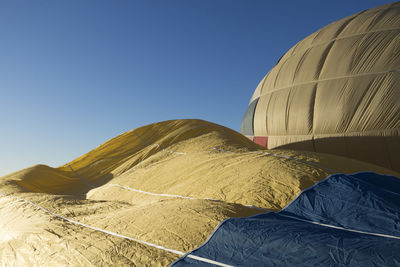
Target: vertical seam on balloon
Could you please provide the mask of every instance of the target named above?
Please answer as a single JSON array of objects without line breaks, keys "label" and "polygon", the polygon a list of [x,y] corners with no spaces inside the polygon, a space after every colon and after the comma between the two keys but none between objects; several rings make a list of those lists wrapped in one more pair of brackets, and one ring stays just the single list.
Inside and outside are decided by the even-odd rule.
[{"label": "vertical seam on balloon", "polygon": [[294,87],[291,87],[287,95],[285,110],[285,126],[286,136],[288,132],[289,122],[289,113],[290,113],[289,111],[290,107],[289,103],[290,99],[291,96],[293,91],[294,91]]},{"label": "vertical seam on balloon", "polygon": [[287,59],[284,63],[280,64],[280,66],[278,70],[277,71],[273,86],[273,88],[275,88],[280,75],[280,73],[284,65],[285,63],[286,65]]},{"label": "vertical seam on balloon", "polygon": [[[369,105],[370,106],[372,101],[378,92],[378,90],[376,90],[371,94],[373,95],[368,98],[367,104],[364,110],[364,111],[368,109]],[[357,110],[360,106],[359,104],[365,99],[370,88],[373,83],[374,82],[372,82],[369,87],[368,90],[365,90],[362,95],[362,96],[357,104]],[[377,86],[375,87],[379,88],[381,84],[385,81],[386,77],[381,77],[377,82]],[[365,114],[365,112],[362,112],[362,114]],[[364,130],[363,128],[362,130]]]},{"label": "vertical seam on balloon", "polygon": [[[375,80],[376,82],[376,78],[373,80],[372,80],[364,90],[362,93],[361,97],[359,98],[357,102],[354,106],[356,107],[353,114],[351,114],[350,118],[351,118],[347,125],[345,127],[344,132],[347,132],[348,130],[348,129],[352,123],[352,122],[354,119],[354,114],[358,113],[360,107],[360,103],[362,103],[364,99],[368,92],[371,88],[374,83]],[[374,95],[376,95],[377,90],[376,89]],[[379,81],[380,84],[383,81]],[[368,106],[370,102],[369,100],[368,104]]]},{"label": "vertical seam on balloon", "polygon": [[[312,105],[310,105],[312,108],[311,112],[310,110],[311,118],[311,130],[310,128],[309,132],[314,140],[314,123],[315,113],[316,97],[318,85],[318,83],[316,83],[313,88],[313,93],[311,98],[312,100]],[[315,146],[313,140],[314,151],[316,152]]]},{"label": "vertical seam on balloon", "polygon": [[303,64],[305,59],[308,55],[311,49],[307,49],[303,54],[296,67],[295,72],[293,76],[292,83],[294,83],[298,72],[299,72],[299,70]]},{"label": "vertical seam on balloon", "polygon": [[269,131],[268,122],[268,110],[270,106],[271,98],[272,100],[272,95],[270,95],[268,101],[265,111],[266,112],[265,115],[265,132],[268,136],[269,134],[268,129]]},{"label": "vertical seam on balloon", "polygon": [[258,102],[255,103],[255,107],[254,107],[251,121],[252,123],[252,134],[254,138],[255,135],[255,129],[254,127],[255,123],[254,119],[255,119],[256,110],[258,105],[259,98],[255,99],[257,100],[253,100]]},{"label": "vertical seam on balloon", "polygon": [[329,43],[321,56],[321,57],[318,64],[318,68],[316,72],[317,78],[318,76],[317,80],[320,80],[323,69],[325,65],[326,60],[335,42],[336,41],[333,41]]},{"label": "vertical seam on balloon", "polygon": [[261,85],[259,94],[258,98],[260,98],[261,94],[262,95],[264,88],[267,78],[270,74],[270,70],[265,76],[262,81],[262,85]]}]

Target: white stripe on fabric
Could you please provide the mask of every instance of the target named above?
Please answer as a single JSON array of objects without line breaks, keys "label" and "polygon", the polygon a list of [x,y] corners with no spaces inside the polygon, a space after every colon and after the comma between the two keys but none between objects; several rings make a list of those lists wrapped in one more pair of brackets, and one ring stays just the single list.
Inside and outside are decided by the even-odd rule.
[{"label": "white stripe on fabric", "polygon": [[[206,200],[217,201],[221,202],[221,200],[214,199],[210,198],[202,198],[204,199],[199,198],[195,198],[184,196],[172,194],[163,194],[147,192],[142,190],[136,189],[126,186],[118,184],[106,184],[106,186],[112,186],[121,188],[127,190],[140,193],[156,196],[168,197],[181,198],[185,199],[202,200]],[[101,186],[96,187],[88,182],[83,178],[68,164],[67,164],[73,173],[82,181],[87,185],[92,188],[97,188]]]},{"label": "white stripe on fabric", "polygon": [[[107,184],[104,186],[109,186],[118,187],[127,190],[139,193],[147,194],[149,195],[156,196],[169,197],[186,199],[197,200],[207,200],[211,201],[224,202],[221,200],[210,198],[196,198],[185,196],[173,194],[155,193],[145,191],[118,184]],[[101,186],[96,187],[92,185],[80,176],[79,175],[71,166],[67,164],[70,168],[78,177],[81,180],[90,187],[93,188],[97,188]],[[252,208],[253,208],[264,210],[269,211],[271,210],[259,207],[258,207],[251,205],[243,205]]]},{"label": "white stripe on fabric", "polygon": [[[278,215],[281,216],[293,219],[299,221],[310,223],[326,227],[342,230],[346,231],[351,232],[362,234],[378,236],[383,237],[396,239],[400,239],[400,237],[398,236],[382,234],[377,233],[369,232],[358,230],[347,228],[342,227],[324,223],[317,222],[306,220],[296,217],[288,215],[284,214],[286,215],[280,214],[278,211]],[[284,208],[283,210],[285,209],[299,197],[303,192],[307,190],[308,189],[301,191],[299,195]]]},{"label": "white stripe on fabric", "polygon": [[[179,195],[171,194],[163,194],[147,192],[142,190],[135,189],[130,187],[117,184],[106,184],[106,186],[112,186],[121,188],[127,190],[139,193],[148,194],[148,195],[157,196],[167,197],[178,198],[196,200],[206,200],[220,202],[224,202],[221,200],[210,198],[196,198]],[[243,206],[256,209],[267,211],[272,211],[269,209],[263,208],[252,205],[243,205]]]},{"label": "white stripe on fabric", "polygon": [[170,197],[187,199],[200,200],[204,200],[219,201],[220,203],[220,200],[209,198],[200,199],[202,198],[196,198],[184,196],[172,194],[165,194],[153,193],[140,190],[136,189],[130,187],[117,184],[105,184],[108,186],[113,186],[122,188],[127,190],[145,194],[156,196]]},{"label": "white stripe on fabric", "polygon": [[280,214],[279,215],[286,217],[292,218],[297,220],[314,224],[326,227],[342,230],[352,232],[370,235],[376,236],[389,238],[396,239],[400,239],[400,237],[391,235],[375,233],[352,229],[326,224],[313,221],[306,220],[298,218]]},{"label": "white stripe on fabric", "polygon": [[[177,250],[171,249],[158,245],[145,241],[137,239],[107,230],[92,226],[70,219],[57,214],[30,201],[25,199],[9,195],[6,194],[0,191],[1,195],[19,200],[29,204],[60,219],[90,229],[107,234],[117,237],[129,240],[145,245],[152,247],[172,253],[178,255],[182,256],[186,254],[186,253]],[[193,255],[187,255],[189,257],[196,260],[214,264],[219,266],[232,267],[229,265],[209,259]]]},{"label": "white stripe on fabric", "polygon": [[[267,92],[264,92],[262,95],[260,92],[259,98],[265,95],[271,94],[278,91],[288,89],[294,87],[311,84],[320,82],[331,81],[347,78],[361,77],[365,76],[374,75],[378,75],[395,72],[398,72],[398,70],[392,69],[391,70],[378,72],[361,73],[346,75],[328,78],[315,80],[297,83],[292,85],[278,88],[276,88]],[[394,30],[398,30],[400,28],[394,28]]]}]

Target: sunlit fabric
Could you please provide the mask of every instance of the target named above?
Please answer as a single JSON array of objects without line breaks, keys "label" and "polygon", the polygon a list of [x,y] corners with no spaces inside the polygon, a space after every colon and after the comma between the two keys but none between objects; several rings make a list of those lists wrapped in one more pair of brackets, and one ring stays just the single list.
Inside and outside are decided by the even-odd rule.
[{"label": "sunlit fabric", "polygon": [[400,139],[399,135],[400,117],[400,3],[396,2],[361,12],[335,22],[310,35],[290,49],[269,72],[259,84],[252,97],[242,123],[241,132],[250,137],[268,137],[268,143],[262,143],[269,148],[286,148],[328,153],[340,155],[369,162],[399,171],[400,167]]}]

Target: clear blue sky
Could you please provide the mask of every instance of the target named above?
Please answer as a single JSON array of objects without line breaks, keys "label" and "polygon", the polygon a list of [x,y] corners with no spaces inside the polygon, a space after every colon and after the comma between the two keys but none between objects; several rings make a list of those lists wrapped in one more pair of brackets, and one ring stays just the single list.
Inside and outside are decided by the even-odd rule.
[{"label": "clear blue sky", "polygon": [[140,126],[164,120],[183,118],[198,118],[214,122],[238,130],[249,100],[257,84],[282,55],[291,47],[308,35],[326,25],[348,15],[386,3],[391,1],[343,0],[339,1],[205,0],[110,0],[106,1],[96,0],[1,0],[0,5],[0,176],[39,163],[57,167],[85,153],[116,135]]}]

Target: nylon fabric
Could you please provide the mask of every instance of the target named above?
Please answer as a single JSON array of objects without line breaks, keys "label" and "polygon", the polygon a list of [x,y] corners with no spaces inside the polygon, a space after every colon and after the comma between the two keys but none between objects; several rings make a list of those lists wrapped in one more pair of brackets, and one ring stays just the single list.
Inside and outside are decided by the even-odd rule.
[{"label": "nylon fabric", "polygon": [[[250,101],[259,99],[254,115],[254,136],[268,136],[268,148],[284,148],[329,153],[365,161],[398,171],[400,170],[400,139],[399,135],[400,121],[400,50],[400,2],[395,2],[355,14],[332,23],[307,37],[289,50],[264,78],[257,87]],[[396,152],[392,147],[396,147]]]},{"label": "nylon fabric", "polygon": [[[106,234],[136,242],[151,247],[168,252],[179,255],[183,255],[186,253],[176,250],[170,249],[151,243],[123,235],[110,231],[102,229],[92,226],[61,216],[38,205],[28,200],[7,195],[0,191],[0,195],[4,197],[8,197],[13,198],[17,200],[22,201],[30,205],[34,206],[34,207],[52,215],[60,219],[77,225],[97,231]],[[204,258],[196,256],[189,256],[189,257],[202,262],[211,263],[218,266],[223,266],[228,267],[231,265],[224,264],[219,262]]]},{"label": "nylon fabric", "polygon": [[335,174],[305,190],[286,207],[282,211],[262,214],[246,218],[232,218],[223,222],[204,245],[176,261],[172,266],[184,266],[189,265],[204,266],[188,257],[194,255],[209,258],[237,266],[396,266],[400,261],[400,256],[398,252],[400,248],[400,222],[397,217],[400,212],[400,181],[398,177],[381,175],[369,172],[361,172],[350,175]]},{"label": "nylon fabric", "polygon": [[[287,205],[298,193],[335,172],[351,172],[366,170],[396,175],[393,171],[354,160],[319,153],[282,150],[265,150],[237,132],[215,124],[199,120],[177,120],[157,123],[138,128],[111,139],[88,153],[58,168],[38,165],[1,177],[0,191],[31,202],[58,215],[86,225],[180,252],[187,253],[201,245],[221,222],[230,217],[245,217],[271,210],[278,211]],[[38,265],[42,266],[59,264],[78,266],[119,265],[142,265],[165,266],[177,259],[179,255],[127,239],[99,232],[88,228],[54,219],[50,214],[40,213],[33,205],[23,205],[18,201],[0,200],[0,256],[7,264],[21,266]],[[18,255],[12,252],[18,248]],[[231,264],[220,260],[221,264]]]}]

